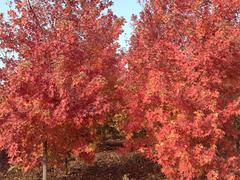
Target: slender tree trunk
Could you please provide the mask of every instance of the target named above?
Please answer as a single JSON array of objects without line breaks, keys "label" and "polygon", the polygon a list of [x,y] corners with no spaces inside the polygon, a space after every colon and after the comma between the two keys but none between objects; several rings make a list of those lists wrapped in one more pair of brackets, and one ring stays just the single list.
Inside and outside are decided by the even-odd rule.
[{"label": "slender tree trunk", "polygon": [[68,154],[67,157],[65,159],[65,176],[69,175],[68,174]]},{"label": "slender tree trunk", "polygon": [[43,144],[43,157],[42,161],[44,162],[42,162],[43,168],[43,173],[42,180],[47,180],[47,170],[48,156],[48,151],[47,153],[48,149],[47,141],[44,141]]}]

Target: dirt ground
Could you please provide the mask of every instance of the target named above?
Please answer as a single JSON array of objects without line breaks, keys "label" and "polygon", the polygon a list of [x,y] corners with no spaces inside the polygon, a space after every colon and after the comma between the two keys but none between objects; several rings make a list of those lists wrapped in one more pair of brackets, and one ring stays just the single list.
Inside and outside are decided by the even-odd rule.
[{"label": "dirt ground", "polygon": [[[61,175],[64,174],[52,170],[49,174],[49,180],[161,180],[166,179],[160,172],[160,167],[156,164],[140,155],[136,153],[129,153],[124,155],[120,155],[112,151],[104,151],[96,154],[95,160],[92,165],[88,165],[80,161],[71,161],[69,168],[69,173],[66,175]],[[41,180],[41,171],[39,170],[30,174],[24,175],[20,172],[2,173],[0,175],[0,180]]]}]

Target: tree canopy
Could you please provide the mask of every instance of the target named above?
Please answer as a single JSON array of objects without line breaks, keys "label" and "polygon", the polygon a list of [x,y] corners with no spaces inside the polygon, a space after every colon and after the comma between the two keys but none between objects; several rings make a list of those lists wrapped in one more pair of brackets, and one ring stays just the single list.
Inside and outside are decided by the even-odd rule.
[{"label": "tree canopy", "polygon": [[56,160],[63,158],[69,153],[89,160],[93,157],[98,128],[107,123],[109,119],[119,121],[116,125],[118,130],[122,132],[124,140],[123,151],[128,152],[134,150],[141,152],[161,165],[163,173],[170,179],[191,179],[199,177],[210,179],[233,179],[239,177],[240,165],[240,61],[240,1],[236,0],[149,0],[143,1],[144,8],[139,17],[133,15],[132,19],[134,30],[131,37],[129,50],[125,52],[118,51],[120,47],[117,41],[122,31],[124,19],[116,16],[111,10],[112,0],[15,0],[9,13],[10,19],[6,20],[0,15],[0,47],[5,53],[1,58],[5,65],[0,72],[1,83],[0,88],[0,146],[8,151],[11,163],[21,165],[27,170],[38,165],[42,152],[42,144],[47,143],[50,157]]}]

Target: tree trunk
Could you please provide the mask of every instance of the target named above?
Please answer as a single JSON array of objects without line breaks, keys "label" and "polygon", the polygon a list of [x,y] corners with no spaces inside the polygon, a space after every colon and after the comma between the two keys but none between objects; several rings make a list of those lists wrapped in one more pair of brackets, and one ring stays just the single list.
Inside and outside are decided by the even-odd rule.
[{"label": "tree trunk", "polygon": [[47,154],[48,148],[47,141],[44,141],[43,144],[43,157],[42,161],[44,162],[42,162],[43,168],[43,173],[42,180],[47,180],[47,170],[48,156],[48,152]]},{"label": "tree trunk", "polygon": [[68,154],[67,157],[65,159],[65,176],[69,175],[68,174]]}]

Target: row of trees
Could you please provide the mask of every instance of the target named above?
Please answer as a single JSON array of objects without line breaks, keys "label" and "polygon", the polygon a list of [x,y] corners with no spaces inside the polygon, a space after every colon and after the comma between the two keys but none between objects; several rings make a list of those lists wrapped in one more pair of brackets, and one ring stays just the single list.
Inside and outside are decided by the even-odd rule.
[{"label": "row of trees", "polygon": [[133,16],[134,31],[131,38],[130,47],[127,52],[121,52],[117,42],[125,20],[114,15],[110,8],[112,1],[105,0],[15,0],[9,13],[9,20],[0,17],[0,48],[2,52],[1,59],[5,66],[1,68],[0,103],[0,148],[7,150],[10,163],[19,165],[26,171],[38,166],[43,158],[43,176],[46,180],[47,159],[50,158],[49,163],[59,164],[59,159],[65,159],[69,154],[89,160],[93,158],[96,143],[99,139],[98,130],[107,124],[113,122],[124,138],[124,152],[135,150],[141,152],[161,165],[163,173],[171,179],[191,179],[195,177],[206,177],[210,179],[233,179],[239,177],[240,169],[239,141],[240,85],[240,23],[240,2],[235,0],[198,0],[194,1],[170,0],[149,0],[144,3],[144,8],[139,18]]}]

